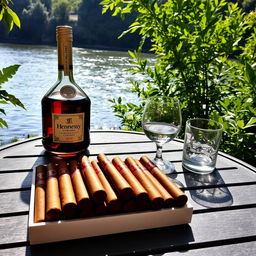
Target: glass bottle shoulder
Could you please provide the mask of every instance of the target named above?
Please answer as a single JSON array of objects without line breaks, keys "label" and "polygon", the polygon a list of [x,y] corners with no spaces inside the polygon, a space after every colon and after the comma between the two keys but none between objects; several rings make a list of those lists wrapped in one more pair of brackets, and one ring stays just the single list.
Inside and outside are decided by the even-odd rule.
[{"label": "glass bottle shoulder", "polygon": [[58,80],[50,89],[45,95],[44,98],[46,97],[55,100],[76,100],[87,99],[89,102],[90,100],[86,93],[76,84],[74,80],[72,81],[69,80],[71,79],[65,79],[65,76],[64,79],[58,79]]}]

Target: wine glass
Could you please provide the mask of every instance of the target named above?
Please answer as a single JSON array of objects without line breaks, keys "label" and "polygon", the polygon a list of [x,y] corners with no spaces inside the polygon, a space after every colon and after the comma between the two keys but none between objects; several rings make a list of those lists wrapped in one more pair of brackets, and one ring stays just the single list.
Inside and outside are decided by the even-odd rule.
[{"label": "wine glass", "polygon": [[142,125],[145,133],[148,138],[156,143],[157,150],[156,155],[153,161],[163,172],[167,174],[174,172],[175,169],[173,164],[171,162],[163,160],[162,155],[162,148],[164,144],[174,139],[178,134],[181,128],[181,124],[182,120],[180,106],[178,99],[170,97],[164,96],[154,96],[149,99],[145,106],[142,119]]}]

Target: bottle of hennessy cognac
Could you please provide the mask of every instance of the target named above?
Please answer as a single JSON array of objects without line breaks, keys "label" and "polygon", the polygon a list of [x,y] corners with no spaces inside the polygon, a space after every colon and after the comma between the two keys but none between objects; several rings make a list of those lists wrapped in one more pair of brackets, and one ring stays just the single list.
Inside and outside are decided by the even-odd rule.
[{"label": "bottle of hennessy cognac", "polygon": [[55,84],[46,94],[41,101],[42,107],[42,126],[43,136],[42,143],[47,152],[53,154],[61,156],[74,156],[85,151],[88,147],[90,143],[90,109],[91,103],[89,98],[81,88],[76,83],[73,77],[72,52],[72,27],[68,26],[57,26],[56,33],[58,52],[58,78]]}]

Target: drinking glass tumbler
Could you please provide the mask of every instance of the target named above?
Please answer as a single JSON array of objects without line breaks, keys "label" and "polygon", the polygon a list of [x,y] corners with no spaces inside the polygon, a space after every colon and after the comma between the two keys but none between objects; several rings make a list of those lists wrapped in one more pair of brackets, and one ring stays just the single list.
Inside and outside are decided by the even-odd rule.
[{"label": "drinking glass tumbler", "polygon": [[186,122],[185,137],[184,141],[183,158],[182,163],[184,168],[192,172],[200,174],[208,174],[214,171],[216,163],[218,151],[219,146],[222,134],[223,129],[223,125],[213,120],[200,118],[194,118],[196,119],[191,119]]}]

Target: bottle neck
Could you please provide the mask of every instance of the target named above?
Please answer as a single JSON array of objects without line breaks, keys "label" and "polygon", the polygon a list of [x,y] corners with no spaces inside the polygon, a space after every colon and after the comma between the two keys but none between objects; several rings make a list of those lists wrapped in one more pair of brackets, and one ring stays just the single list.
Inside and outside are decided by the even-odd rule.
[{"label": "bottle neck", "polygon": [[69,70],[68,74],[65,74],[64,70],[59,68],[58,71],[58,81],[60,81],[64,83],[73,83],[74,85],[75,81],[73,75],[73,71],[71,70]]},{"label": "bottle neck", "polygon": [[58,47],[58,70],[59,78],[65,79],[63,78],[68,77],[73,80],[73,71],[72,52],[72,41],[67,38],[63,38],[57,41],[59,42],[57,43]]}]

